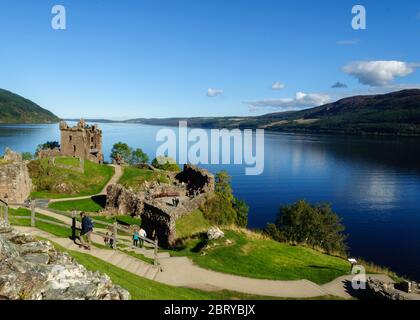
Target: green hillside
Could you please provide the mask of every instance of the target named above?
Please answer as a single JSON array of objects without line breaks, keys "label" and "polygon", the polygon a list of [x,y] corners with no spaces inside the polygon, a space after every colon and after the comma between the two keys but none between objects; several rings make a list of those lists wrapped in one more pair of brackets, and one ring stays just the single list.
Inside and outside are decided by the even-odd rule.
[{"label": "green hillside", "polygon": [[33,102],[18,95],[6,90],[0,89],[0,123],[55,123],[59,121],[59,118],[49,111],[42,108]]},{"label": "green hillside", "polygon": [[188,120],[188,126],[192,127],[213,128],[238,128],[242,129],[249,128],[253,129],[260,128],[267,130],[283,132],[322,133],[368,135],[420,135],[420,89],[410,89],[386,94],[349,97],[330,104],[304,110],[272,113],[260,116],[248,117],[207,117],[183,119],[179,118],[157,119],[135,119],[127,121],[129,122],[157,125],[172,125],[177,126],[179,120]]}]

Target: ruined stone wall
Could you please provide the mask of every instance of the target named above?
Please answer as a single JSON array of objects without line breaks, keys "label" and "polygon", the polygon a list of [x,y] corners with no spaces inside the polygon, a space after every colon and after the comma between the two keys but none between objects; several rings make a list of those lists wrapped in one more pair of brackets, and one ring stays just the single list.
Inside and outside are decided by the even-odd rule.
[{"label": "ruined stone wall", "polygon": [[143,212],[144,194],[142,193],[137,194],[132,191],[125,188],[121,185],[117,184],[109,185],[107,189],[106,205],[105,210],[107,213],[121,215],[126,214],[130,214],[138,216]]},{"label": "ruined stone wall", "polygon": [[52,149],[50,149],[40,150],[37,155],[37,156],[39,159],[48,158],[52,158],[57,157],[61,155],[60,149],[56,148]]},{"label": "ruined stone wall", "polygon": [[206,170],[190,164],[185,164],[182,172],[178,173],[175,177],[178,181],[187,185],[187,189],[191,191],[196,191],[199,193],[204,193],[214,191],[215,182],[214,177],[210,172]]},{"label": "ruined stone wall", "polygon": [[103,163],[102,142],[102,132],[96,125],[92,126],[87,126],[84,121],[81,120],[75,127],[69,127],[63,120],[60,124],[61,138],[61,155],[69,157],[78,157],[98,163]]},{"label": "ruined stone wall", "polygon": [[26,164],[22,159],[21,155],[7,150],[4,158],[4,162],[0,163],[0,199],[10,203],[23,203],[29,196],[32,189],[32,184]]}]

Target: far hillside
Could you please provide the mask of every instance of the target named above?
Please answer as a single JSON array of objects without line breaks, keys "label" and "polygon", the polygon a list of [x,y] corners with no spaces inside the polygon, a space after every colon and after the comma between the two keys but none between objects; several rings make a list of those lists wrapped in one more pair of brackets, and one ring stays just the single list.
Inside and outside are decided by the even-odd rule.
[{"label": "far hillside", "polygon": [[59,121],[59,118],[51,112],[43,108],[31,101],[25,98],[4,89],[0,89],[0,123],[13,123],[17,124],[36,123],[55,123]]},{"label": "far hillside", "polygon": [[217,117],[185,118],[151,119],[134,119],[127,122],[147,124],[178,126],[179,120],[188,120],[189,127],[216,128],[238,128],[242,129],[249,128],[253,129],[260,128],[271,131],[286,132],[319,133],[331,133],[363,135],[420,135],[420,88],[379,95],[370,95],[349,97],[330,104],[304,110],[272,113],[260,116],[248,117]]}]

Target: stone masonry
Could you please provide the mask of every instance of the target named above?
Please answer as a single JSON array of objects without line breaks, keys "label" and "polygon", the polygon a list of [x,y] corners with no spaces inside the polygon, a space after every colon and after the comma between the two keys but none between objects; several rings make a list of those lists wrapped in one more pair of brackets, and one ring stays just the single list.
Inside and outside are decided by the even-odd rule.
[{"label": "stone masonry", "polygon": [[23,203],[29,196],[32,189],[32,183],[26,164],[22,159],[21,155],[6,148],[6,152],[4,158],[0,163],[0,199],[1,199],[9,203]]},{"label": "stone masonry", "polygon": [[61,155],[68,157],[77,157],[97,163],[103,163],[102,140],[102,132],[97,125],[88,126],[84,120],[80,120],[75,127],[69,127],[65,121],[60,121],[61,141]]},{"label": "stone masonry", "polygon": [[[137,192],[127,189],[121,185],[110,185],[107,190],[107,202],[105,212],[109,214],[128,214],[141,216],[142,220],[142,226],[147,233],[149,238],[157,237],[160,245],[166,246],[170,246],[174,244],[176,240],[176,220],[192,212],[200,207],[214,191],[214,176],[206,170],[197,167],[192,165],[186,164],[183,171],[172,178],[172,184],[148,184],[144,192]],[[175,207],[171,201],[175,198],[179,199],[179,205]]]}]

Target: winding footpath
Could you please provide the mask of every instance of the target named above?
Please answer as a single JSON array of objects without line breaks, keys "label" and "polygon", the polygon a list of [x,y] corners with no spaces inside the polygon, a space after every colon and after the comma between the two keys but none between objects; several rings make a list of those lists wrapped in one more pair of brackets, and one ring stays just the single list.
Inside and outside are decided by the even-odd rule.
[{"label": "winding footpath", "polygon": [[115,184],[119,181],[123,174],[123,171],[121,166],[117,165],[108,165],[113,167],[115,171],[114,174],[99,194],[87,196],[78,197],[74,197],[57,199],[51,199],[50,198],[49,203],[61,202],[79,200],[89,199],[96,196],[101,196],[106,195],[108,186]]},{"label": "winding footpath", "polygon": [[[196,265],[187,257],[171,257],[167,252],[158,254],[159,266],[155,266],[118,250],[102,249],[93,246],[90,252],[80,248],[71,239],[59,237],[32,227],[15,227],[18,231],[45,238],[69,250],[76,251],[93,256],[115,266],[142,277],[172,286],[194,288],[209,291],[227,290],[257,295],[286,298],[312,298],[330,295],[346,299],[352,298],[354,294],[351,288],[352,275],[344,275],[322,286],[305,279],[292,281],[268,280],[250,278],[217,272],[202,268]],[[36,207],[37,212],[59,220],[66,224],[71,225],[71,219],[63,215],[54,212],[46,208]],[[106,188],[110,185],[118,182],[122,174],[121,166],[114,166],[116,172],[105,187],[100,195],[106,194]],[[123,249],[141,254],[146,257],[153,258],[153,250],[127,247]],[[392,279],[385,275],[366,275],[373,278],[392,283]],[[49,200],[51,202],[78,200],[91,198],[91,196]],[[92,239],[94,243],[102,244],[103,238],[98,235],[93,235]],[[123,242],[127,243],[128,239],[123,237]]]}]

